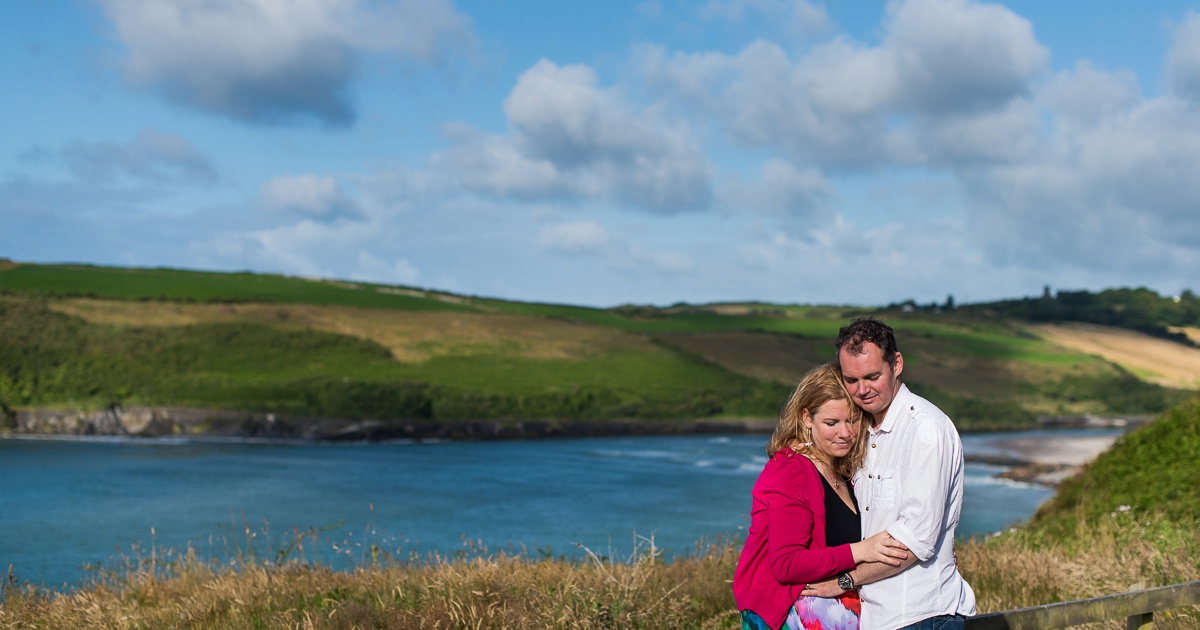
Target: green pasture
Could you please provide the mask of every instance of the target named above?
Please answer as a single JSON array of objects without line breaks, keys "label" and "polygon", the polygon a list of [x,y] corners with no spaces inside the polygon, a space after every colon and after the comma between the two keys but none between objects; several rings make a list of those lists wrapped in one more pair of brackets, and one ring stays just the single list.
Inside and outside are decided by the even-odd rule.
[{"label": "green pasture", "polygon": [[[416,363],[401,363],[376,343],[349,336],[238,323],[130,328],[93,324],[50,310],[36,301],[0,300],[0,335],[10,342],[0,347],[0,400],[13,407],[65,403],[104,405],[116,402],[236,408],[335,416],[394,417],[488,418],[537,413],[533,417],[700,417],[723,413],[731,402],[737,411],[772,415],[787,390],[774,384],[763,384],[650,342],[632,350],[599,352],[584,359],[565,360],[520,358],[498,354],[451,355]],[[420,411],[395,406],[396,397],[408,399],[415,391],[425,398]]]},{"label": "green pasture", "polygon": [[1085,355],[1056,346],[1011,326],[996,323],[965,320],[952,316],[934,316],[930,319],[886,318],[895,330],[902,352],[909,358],[904,346],[910,345],[925,348],[936,348],[938,352],[946,352],[984,359],[1008,360],[1027,363],[1064,366],[1090,361]]},{"label": "green pasture", "polygon": [[420,297],[389,292],[406,289],[361,283],[335,282],[274,275],[205,272],[169,269],[120,268],[73,265],[35,265],[21,264],[0,270],[0,293],[51,296],[76,296],[119,299],[206,302],[268,302],[297,303],[411,310],[441,310],[474,311],[470,306],[428,297]]},{"label": "green pasture", "polygon": [[[774,417],[787,394],[791,376],[812,367],[797,357],[833,356],[832,343],[840,327],[861,311],[841,307],[750,304],[626,306],[609,310],[423,293],[413,289],[251,274],[79,266],[6,264],[0,266],[0,400],[4,406],[143,404],[189,405],[348,417],[403,418],[617,418]],[[938,403],[965,428],[1030,426],[1037,414],[1158,413],[1186,395],[1145,382],[1112,364],[1050,344],[1005,321],[957,315],[886,313],[881,316],[895,327],[906,362],[905,380],[919,393]],[[164,325],[147,310],[146,325],[136,325],[140,304],[252,303],[309,304],[344,309],[319,330],[300,320],[222,309],[190,309],[188,325]],[[122,301],[122,319],[97,324],[51,307],[81,297]],[[436,309],[472,312],[461,326],[434,327],[433,320],[393,317],[389,312]],[[395,359],[392,348],[416,350],[404,361]]]}]

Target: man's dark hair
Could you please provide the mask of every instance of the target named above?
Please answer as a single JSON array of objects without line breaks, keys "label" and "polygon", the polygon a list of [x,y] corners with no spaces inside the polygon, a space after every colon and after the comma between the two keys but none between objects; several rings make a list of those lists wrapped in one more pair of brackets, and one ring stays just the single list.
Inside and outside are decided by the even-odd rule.
[{"label": "man's dark hair", "polygon": [[883,359],[890,365],[894,365],[898,350],[892,327],[873,317],[866,316],[856,318],[849,324],[841,328],[835,342],[836,351],[839,355],[844,347],[850,354],[857,355],[865,353],[864,344],[868,342],[875,344],[881,351]]}]

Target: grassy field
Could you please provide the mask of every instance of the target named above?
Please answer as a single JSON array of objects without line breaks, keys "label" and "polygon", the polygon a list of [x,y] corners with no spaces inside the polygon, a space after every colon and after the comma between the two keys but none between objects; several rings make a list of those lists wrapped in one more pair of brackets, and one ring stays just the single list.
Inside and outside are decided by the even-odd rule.
[{"label": "grassy field", "polygon": [[[230,560],[204,560],[189,550],[147,550],[97,572],[92,582],[70,592],[54,592],[23,584],[11,575],[3,587],[0,628],[90,628],[425,628],[606,629],[627,628],[728,629],[739,624],[730,586],[740,541],[700,541],[690,554],[666,563],[648,539],[628,558],[608,558],[581,548],[575,558],[516,556],[467,545],[457,556],[416,558],[367,530],[364,540],[342,546],[359,561],[356,570],[337,572],[312,559],[315,534],[302,532],[256,551],[248,530],[247,541]],[[956,549],[960,569],[975,591],[980,614],[1200,580],[1200,511],[1194,487],[1200,442],[1200,399],[1176,407],[1155,422],[1130,434],[1093,462],[1028,525],[996,536],[959,542]],[[1200,606],[1157,613],[1155,628],[1183,630],[1200,626]],[[1099,627],[1124,628],[1123,619]]]},{"label": "grassy field", "polygon": [[[369,284],[250,274],[7,263],[0,272],[0,406],[6,410],[42,406],[97,408],[113,404],[191,406],[359,419],[622,419],[773,418],[792,385],[814,364],[831,359],[836,330],[862,311],[845,307],[741,303],[600,309],[563,305],[520,303]],[[1188,391],[1147,381],[1112,361],[1059,343],[1015,323],[932,314],[882,313],[896,329],[906,361],[905,379],[915,390],[938,403],[965,429],[1030,426],[1037,415],[1140,414],[1159,412],[1186,396]]]},{"label": "grassy field", "polygon": [[[1128,369],[1148,381],[1171,387],[1196,389],[1200,384],[1200,348],[1188,347],[1162,339],[1150,338],[1132,331],[1100,327],[1086,324],[1042,324],[1032,327],[1037,333],[1054,342],[1086,353],[1104,356]],[[1178,329],[1186,334],[1189,329]]]},{"label": "grassy field", "polygon": [[474,310],[457,297],[408,288],[247,273],[217,273],[166,269],[120,268],[71,265],[35,265],[19,264],[0,270],[0,291],[56,297],[63,296],[109,297],[122,299],[175,301],[301,303],[417,310]]}]

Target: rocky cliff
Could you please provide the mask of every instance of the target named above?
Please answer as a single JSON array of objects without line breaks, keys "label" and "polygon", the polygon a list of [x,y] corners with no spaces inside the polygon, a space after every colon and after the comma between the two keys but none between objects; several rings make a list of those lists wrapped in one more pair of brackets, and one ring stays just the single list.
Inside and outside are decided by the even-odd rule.
[{"label": "rocky cliff", "polygon": [[496,421],[432,422],[359,420],[289,416],[264,413],[173,407],[130,407],[112,406],[101,410],[27,409],[13,411],[4,433],[36,435],[114,436],[144,438],[180,437],[249,438],[332,441],[359,441],[449,439],[507,439],[549,437],[758,432],[773,429],[774,422],[742,421]]}]

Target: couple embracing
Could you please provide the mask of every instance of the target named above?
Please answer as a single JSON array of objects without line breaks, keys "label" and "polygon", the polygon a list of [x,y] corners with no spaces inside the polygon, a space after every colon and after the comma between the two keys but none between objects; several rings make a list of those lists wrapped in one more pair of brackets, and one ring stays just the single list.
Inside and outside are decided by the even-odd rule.
[{"label": "couple embracing", "polygon": [[911,392],[900,380],[904,365],[891,328],[874,318],[859,318],[840,330],[836,341],[837,361],[814,368],[799,383],[784,408],[767,449],[769,459],[752,490],[751,523],[732,586],[744,630],[812,629],[833,630],[934,630],[962,628],[966,616],[975,614],[974,592],[957,571],[953,545],[962,505],[964,470],[961,441],[950,419],[931,403]]}]

